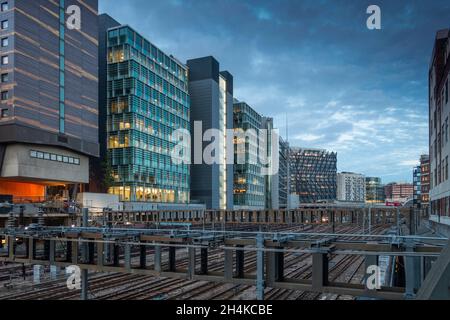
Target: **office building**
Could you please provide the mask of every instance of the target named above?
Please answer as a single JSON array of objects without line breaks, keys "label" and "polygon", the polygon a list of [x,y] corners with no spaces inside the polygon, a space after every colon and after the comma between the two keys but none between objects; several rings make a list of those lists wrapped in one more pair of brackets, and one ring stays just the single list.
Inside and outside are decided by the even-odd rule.
[{"label": "office building", "polygon": [[377,177],[366,177],[365,179],[366,191],[366,201],[367,203],[380,204],[384,204],[386,199],[384,189],[381,178]]},{"label": "office building", "polygon": [[366,197],[365,192],[366,194],[365,177],[361,174],[347,172],[337,173],[337,201],[354,202],[365,202]]},{"label": "office building", "polygon": [[291,193],[296,193],[299,197],[300,204],[301,203],[331,202],[336,200],[337,192],[337,186],[336,182],[337,172],[337,153],[324,150],[314,149],[310,149],[292,148],[290,152],[290,167]]},{"label": "office building", "polygon": [[107,152],[113,178],[109,193],[119,195],[121,201],[134,202],[185,204],[189,202],[190,177],[188,164],[173,164],[171,153],[177,142],[172,137],[173,132],[178,129],[190,130],[189,114],[190,110],[187,67],[171,56],[162,51],[129,26],[123,25],[108,29],[107,42],[107,148]]},{"label": "office building", "polygon": [[430,190],[429,194],[431,203],[431,215],[436,217],[439,222],[446,222],[450,224],[450,198],[449,161],[450,152],[449,133],[449,118],[450,110],[449,95],[450,45],[450,36],[449,29],[437,31],[429,71],[429,113],[430,171]]},{"label": "office building", "polygon": [[404,204],[405,203],[409,200],[413,199],[414,189],[413,184],[407,183],[389,183],[384,187],[385,191],[386,203],[400,204]]},{"label": "office building", "polygon": [[[40,201],[62,191],[77,191],[79,186],[89,182],[89,166],[90,158],[99,156],[98,134],[98,0],[58,0],[54,1],[42,0],[24,1],[4,0],[1,4],[0,20],[2,20],[0,34],[2,44],[0,60],[1,78],[0,125],[0,194],[12,195],[15,201]],[[72,5],[80,6],[82,17],[81,29],[74,25],[68,26],[66,8]]]},{"label": "office building", "polygon": [[[233,166],[234,152],[233,139],[227,136],[227,129],[233,129],[233,77],[228,71],[220,71],[219,62],[213,57],[209,56],[186,61],[189,69],[189,90],[191,101],[191,129],[193,133],[192,149],[191,184],[191,199],[195,202],[205,204],[208,209],[232,210],[233,206]],[[202,143],[195,143],[199,134],[201,141],[209,139],[201,139],[209,129],[219,130],[222,134],[218,143],[221,146],[214,155],[216,161],[212,164],[208,164],[201,159],[197,159],[196,155],[201,154],[206,147],[211,144],[211,139]]]},{"label": "office building", "polygon": [[271,194],[271,191],[266,192],[266,187],[272,189],[271,183],[266,181],[273,176],[262,175],[262,169],[263,167],[259,159],[259,142],[260,129],[262,128],[262,117],[252,108],[246,102],[235,102],[233,107],[234,139],[234,210],[249,209],[264,209],[266,205],[266,195]]},{"label": "office building", "polygon": [[278,183],[278,201],[279,209],[284,209],[288,208],[288,195],[290,194],[289,173],[289,151],[290,153],[289,143],[280,137],[279,152],[279,160]]}]

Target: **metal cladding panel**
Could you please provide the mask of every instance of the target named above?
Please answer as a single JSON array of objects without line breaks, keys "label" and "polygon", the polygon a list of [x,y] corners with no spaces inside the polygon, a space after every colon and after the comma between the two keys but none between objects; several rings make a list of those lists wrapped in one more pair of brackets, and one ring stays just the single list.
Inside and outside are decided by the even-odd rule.
[{"label": "metal cladding panel", "polygon": [[[12,23],[8,26],[12,35],[10,41],[14,49],[10,51],[10,79],[15,85],[9,92],[14,104],[10,106],[11,119],[0,124],[0,131],[8,133],[0,136],[0,142],[19,142],[39,144],[44,142],[52,145],[61,146],[91,156],[98,156],[98,24],[97,16],[98,0],[65,0],[65,6],[76,5],[81,8],[81,30],[70,30],[65,27],[65,133],[60,135],[60,107],[59,103],[60,77],[59,1],[35,0],[33,1],[11,1],[10,5],[13,13]],[[11,128],[12,123],[22,132]]]}]

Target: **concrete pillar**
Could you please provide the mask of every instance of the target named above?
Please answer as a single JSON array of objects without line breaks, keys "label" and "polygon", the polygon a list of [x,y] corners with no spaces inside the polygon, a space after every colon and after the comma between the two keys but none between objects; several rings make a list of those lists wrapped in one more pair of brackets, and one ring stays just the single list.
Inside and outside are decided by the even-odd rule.
[{"label": "concrete pillar", "polygon": [[146,257],[147,246],[145,245],[140,245],[140,267],[141,269],[145,269],[146,267],[146,261],[147,255]]},{"label": "concrete pillar", "polygon": [[[406,256],[405,259],[405,278],[406,282],[405,293],[405,298],[410,299],[415,298],[416,294],[419,289],[421,285],[420,268],[421,270],[420,263],[420,257]],[[415,252],[415,247],[413,243],[406,243],[406,252]]]},{"label": "concrete pillar", "polygon": [[34,265],[33,268],[33,283],[35,284],[39,284],[41,283],[41,279],[43,271],[44,270],[42,265]]},{"label": "concrete pillar", "polygon": [[52,280],[56,280],[60,272],[60,267],[53,265],[51,265],[50,268],[50,275]]},{"label": "concrete pillar", "polygon": [[256,264],[257,268],[256,273],[256,294],[257,300],[264,300],[264,291],[265,287],[264,276],[264,238],[263,234],[259,233],[257,236],[257,255]]},{"label": "concrete pillar", "polygon": [[127,270],[131,270],[131,252],[132,246],[129,244],[125,244],[124,247],[124,261],[125,261],[124,265]]},{"label": "concrete pillar", "polygon": [[245,260],[244,254],[244,250],[240,250],[242,247],[242,249],[245,247],[243,246],[235,246],[237,247],[236,254],[236,277],[239,278],[243,278],[244,276],[244,258]]},{"label": "concrete pillar", "polygon": [[169,247],[169,271],[172,272],[176,272],[176,248],[174,247]]},{"label": "concrete pillar", "polygon": [[225,279],[227,280],[231,280],[233,277],[233,251],[229,249],[225,249],[224,274]]},{"label": "concrete pillar", "polygon": [[113,249],[113,265],[117,267],[118,266],[119,266],[120,246],[118,244],[114,244]]},{"label": "concrete pillar", "polygon": [[193,247],[189,247],[188,250],[188,276],[190,280],[194,280],[193,279],[195,275],[195,268],[196,266],[195,261],[196,249]]},{"label": "concrete pillar", "polygon": [[27,246],[28,252],[28,259],[31,260],[35,260],[36,258],[36,240],[33,238],[29,238],[28,241],[28,248]]},{"label": "concrete pillar", "polygon": [[97,242],[97,266],[102,267],[104,264],[104,247],[105,247],[103,242]]},{"label": "concrete pillar", "polygon": [[161,272],[161,247],[159,246],[155,246],[154,251],[154,267],[156,272]]},{"label": "concrete pillar", "polygon": [[313,289],[318,290],[316,291],[321,291],[324,286],[328,285],[328,253],[320,250],[312,254],[313,258],[312,284]]},{"label": "concrete pillar", "polygon": [[201,267],[200,271],[202,275],[207,275],[208,273],[208,249],[206,248],[201,248],[201,263],[200,267]]}]

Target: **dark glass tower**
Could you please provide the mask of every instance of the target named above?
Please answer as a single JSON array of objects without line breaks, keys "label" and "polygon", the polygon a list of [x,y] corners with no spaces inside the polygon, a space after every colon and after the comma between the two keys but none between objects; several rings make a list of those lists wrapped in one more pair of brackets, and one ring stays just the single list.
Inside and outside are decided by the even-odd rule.
[{"label": "dark glass tower", "polygon": [[300,203],[313,203],[321,201],[332,201],[336,200],[337,192],[337,153],[331,152],[324,150],[308,149],[292,148],[290,154],[291,192],[296,193],[299,197]]}]

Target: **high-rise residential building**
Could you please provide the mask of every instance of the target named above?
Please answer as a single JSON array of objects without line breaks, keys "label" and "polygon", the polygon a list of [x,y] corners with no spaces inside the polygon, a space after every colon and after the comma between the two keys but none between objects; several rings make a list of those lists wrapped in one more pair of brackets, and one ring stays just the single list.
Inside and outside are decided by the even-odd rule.
[{"label": "high-rise residential building", "polygon": [[428,208],[430,199],[429,197],[430,185],[430,162],[429,155],[422,155],[420,159],[421,175],[421,195],[420,200],[422,209],[423,208]]},{"label": "high-rise residential building", "polygon": [[107,32],[107,138],[108,156],[113,180],[108,192],[118,195],[123,202],[135,202],[184,204],[189,202],[190,178],[188,163],[177,164],[172,161],[172,152],[177,141],[171,136],[176,129],[190,130],[189,114],[190,110],[187,67],[172,56],[165,53],[129,26],[122,25],[110,28]]},{"label": "high-rise residential building", "polygon": [[[68,190],[69,186],[89,183],[89,158],[99,156],[98,133],[98,0],[57,0],[53,1],[43,0],[24,1],[2,0],[1,5],[0,19],[2,23],[0,34],[2,44],[0,61],[1,77],[0,124],[0,194],[13,195],[15,200],[23,199],[39,201],[59,189]],[[67,8],[72,5],[79,6],[81,13],[81,25],[68,24]]]},{"label": "high-rise residential building", "polygon": [[448,163],[450,154],[449,131],[449,124],[450,106],[449,99],[450,45],[450,32],[448,28],[437,32],[429,71],[429,118],[430,168],[430,189],[431,215],[438,216],[439,221],[444,217],[449,221],[450,211],[450,187]]},{"label": "high-rise residential building", "polygon": [[386,200],[384,189],[381,178],[377,177],[366,177],[365,179],[366,191],[366,202],[369,203],[385,203],[385,198]]},{"label": "high-rise residential building", "polygon": [[405,203],[413,198],[414,190],[413,184],[407,183],[389,183],[391,184],[387,184],[384,188],[385,190],[386,202],[392,203],[396,203],[401,204]]},{"label": "high-rise residential building", "polygon": [[347,172],[337,173],[337,200],[341,201],[352,202],[365,202],[366,194],[365,177],[361,174]]},{"label": "high-rise residential building", "polygon": [[421,207],[421,166],[418,166],[413,169],[413,203],[414,207],[419,208]]},{"label": "high-rise residential building", "polygon": [[312,203],[326,201],[336,201],[337,191],[336,179],[337,175],[337,153],[324,150],[314,149],[310,149],[292,148],[290,152],[290,168],[291,192],[296,193],[299,197],[300,203]]},{"label": "high-rise residential building", "polygon": [[[233,163],[234,156],[233,139],[227,136],[227,129],[233,130],[233,76],[227,71],[220,71],[219,62],[213,57],[209,56],[186,61],[189,69],[189,90],[191,101],[191,129],[193,133],[191,165],[191,200],[205,204],[208,209],[232,210],[233,206]],[[205,133],[210,129],[215,129],[222,132],[219,143],[222,147],[218,149],[214,155],[215,160],[213,164],[207,164],[202,159],[198,159],[204,149],[212,143],[210,138]],[[204,140],[202,144],[195,141]]]},{"label": "high-rise residential building", "polygon": [[[235,101],[233,108],[234,138],[234,210],[245,209],[264,209],[266,205],[266,195],[271,192],[266,192],[266,183],[267,177],[273,178],[271,176],[263,175],[262,170],[263,166],[259,160],[259,137],[262,126],[262,117],[252,108],[247,103]],[[270,182],[267,187],[271,187]]]},{"label": "high-rise residential building", "polygon": [[284,209],[288,208],[288,197],[290,193],[289,168],[289,151],[290,153],[289,143],[280,137],[279,152],[279,160],[278,183],[278,191],[279,195],[278,200],[280,209]]}]

